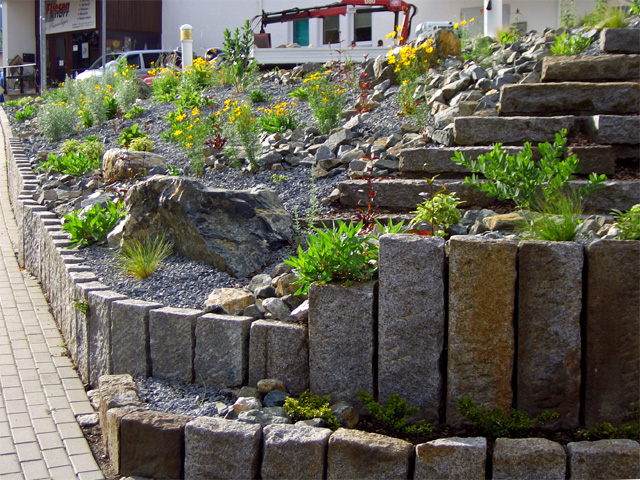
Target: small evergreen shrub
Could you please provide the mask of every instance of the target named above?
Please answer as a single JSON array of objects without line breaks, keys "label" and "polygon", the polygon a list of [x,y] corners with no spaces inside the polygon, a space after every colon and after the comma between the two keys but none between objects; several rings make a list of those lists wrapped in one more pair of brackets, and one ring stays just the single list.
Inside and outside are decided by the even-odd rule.
[{"label": "small evergreen shrub", "polygon": [[340,427],[340,423],[330,409],[330,397],[322,397],[312,394],[308,389],[300,395],[298,400],[291,397],[286,399],[283,407],[286,413],[291,417],[293,421],[305,420],[317,418],[322,418],[328,428],[335,430]]},{"label": "small evergreen shrub", "polygon": [[386,427],[398,434],[403,435],[431,435],[434,430],[433,426],[421,420],[414,424],[409,424],[406,417],[420,412],[418,407],[409,407],[405,399],[394,393],[386,400],[385,404],[379,404],[370,394],[358,389],[358,397],[371,414],[373,418],[379,421]]},{"label": "small evergreen shrub", "polygon": [[634,419],[632,422],[616,427],[608,422],[596,425],[591,429],[580,430],[578,433],[586,440],[593,441],[605,439],[628,439],[638,441],[640,441],[640,407],[636,407],[634,410]]}]

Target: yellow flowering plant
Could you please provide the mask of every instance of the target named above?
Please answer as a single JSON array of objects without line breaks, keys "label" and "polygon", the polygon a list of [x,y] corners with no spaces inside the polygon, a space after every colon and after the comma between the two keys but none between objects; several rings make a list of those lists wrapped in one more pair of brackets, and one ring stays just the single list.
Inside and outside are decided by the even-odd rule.
[{"label": "yellow flowering plant", "polygon": [[303,80],[308,96],[308,101],[314,117],[318,125],[319,130],[324,134],[329,132],[340,124],[341,118],[346,100],[345,89],[338,83],[331,81],[327,72],[315,72]]},{"label": "yellow flowering plant", "polygon": [[176,97],[180,80],[180,74],[178,71],[166,68],[155,68],[148,72],[152,77],[152,86],[154,98],[159,102],[173,101]]},{"label": "yellow flowering plant", "polygon": [[295,130],[300,124],[300,123],[295,114],[293,108],[298,105],[294,102],[289,103],[285,102],[270,105],[268,108],[262,107],[258,108],[258,112],[262,112],[258,121],[263,132],[274,133],[278,132],[283,133],[289,130]]},{"label": "yellow flowering plant", "polygon": [[[225,154],[231,157],[236,157],[237,146],[241,146],[244,150],[246,158],[249,164],[249,170],[255,173],[259,170],[258,159],[260,149],[259,136],[259,123],[250,105],[241,101],[227,99],[222,110],[217,113],[218,121],[226,126],[224,128],[225,133],[231,143],[225,149]],[[232,163],[238,163],[235,158],[231,158]]]}]

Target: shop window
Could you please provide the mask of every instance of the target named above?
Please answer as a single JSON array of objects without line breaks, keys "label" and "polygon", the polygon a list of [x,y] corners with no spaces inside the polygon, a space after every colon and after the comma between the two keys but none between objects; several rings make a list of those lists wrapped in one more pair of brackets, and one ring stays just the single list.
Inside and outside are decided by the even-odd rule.
[{"label": "shop window", "polygon": [[333,16],[331,17],[327,17],[323,19],[323,44],[332,44],[340,42],[339,16]]},{"label": "shop window", "polygon": [[365,13],[355,13],[354,32],[354,40],[357,42],[368,42],[372,41],[372,17],[370,12]]}]

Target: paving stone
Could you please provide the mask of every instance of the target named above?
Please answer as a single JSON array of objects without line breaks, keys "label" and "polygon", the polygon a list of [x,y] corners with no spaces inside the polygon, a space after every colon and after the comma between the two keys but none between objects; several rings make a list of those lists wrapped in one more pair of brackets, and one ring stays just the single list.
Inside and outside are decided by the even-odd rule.
[{"label": "paving stone", "polygon": [[328,443],[327,466],[327,480],[350,478],[378,480],[408,478],[410,465],[410,458],[413,452],[413,445],[406,441],[389,437],[382,435],[355,430],[339,429],[331,435]]},{"label": "paving stone", "polygon": [[571,442],[567,446],[571,478],[577,480],[585,480],[611,478],[640,478],[640,444],[632,440],[622,439],[602,440],[590,442]]},{"label": "paving stone", "polygon": [[517,246],[513,242],[472,237],[454,237],[450,241],[449,268],[449,319],[446,416],[448,424],[459,425],[463,420],[456,407],[457,399],[469,396],[476,402],[484,403],[491,408],[500,407],[506,409],[511,407],[513,394],[511,384],[515,350],[514,326],[515,290]]},{"label": "paving stone", "polygon": [[416,460],[414,476],[415,480],[452,480],[485,479],[485,464],[487,452],[487,441],[485,437],[467,438],[452,437],[440,439],[417,445],[416,450]]},{"label": "paving stone", "polygon": [[276,321],[259,320],[251,323],[250,338],[249,365],[249,385],[257,385],[258,381],[267,378],[276,378],[283,382],[288,392],[297,396],[309,388],[309,355],[307,337],[307,328],[301,325]]},{"label": "paving stone", "polygon": [[248,377],[249,353],[249,330],[254,319],[250,317],[207,314],[197,318],[195,332],[196,340],[194,366],[195,378],[200,382],[221,387],[229,387],[246,384]]},{"label": "paving stone", "polygon": [[259,472],[260,454],[262,439],[262,428],[256,424],[250,424],[211,417],[200,417],[186,424],[185,433],[185,455],[184,476],[185,480],[216,479],[214,478],[234,479],[257,478]]},{"label": "paving stone", "polygon": [[[380,238],[379,267],[378,346],[378,395],[381,400],[389,398],[393,393],[408,392],[403,396],[410,406],[421,408],[421,416],[430,422],[437,422],[443,383],[439,368],[444,347],[445,319],[445,287],[444,280],[445,258],[444,239],[437,237],[423,237],[415,235],[385,235]],[[406,390],[406,385],[420,385],[420,388]]]},{"label": "paving stone", "polygon": [[495,443],[493,454],[493,479],[498,480],[528,480],[534,478],[540,478],[561,480],[565,479],[566,461],[565,451],[561,445],[546,439],[538,438],[510,439],[504,438],[498,438]]},{"label": "paving stone", "polygon": [[261,478],[265,480],[291,478],[322,479],[325,468],[325,462],[328,440],[332,433],[330,429],[289,425],[269,425],[263,428],[264,442],[261,469]]}]

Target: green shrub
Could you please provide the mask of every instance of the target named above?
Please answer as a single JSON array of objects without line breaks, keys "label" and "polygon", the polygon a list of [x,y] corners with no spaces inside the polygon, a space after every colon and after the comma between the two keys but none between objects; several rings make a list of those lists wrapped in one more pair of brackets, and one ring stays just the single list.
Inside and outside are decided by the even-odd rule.
[{"label": "green shrub", "polygon": [[151,70],[150,73],[153,77],[152,86],[154,99],[159,102],[171,102],[176,98],[178,91],[178,87],[180,83],[180,73],[171,69],[161,68]]},{"label": "green shrub", "polygon": [[73,133],[77,125],[78,115],[70,108],[66,102],[48,102],[43,105],[38,114],[37,119],[37,125],[39,129],[49,140],[56,141]]},{"label": "green shrub", "polygon": [[386,404],[379,404],[370,394],[358,389],[358,396],[373,418],[381,422],[387,428],[401,435],[431,435],[434,430],[433,426],[421,420],[413,424],[409,424],[406,417],[418,413],[419,407],[409,407],[405,399],[394,393],[386,400]]},{"label": "green shrub", "polygon": [[135,138],[130,141],[129,145],[129,149],[133,151],[142,151],[151,152],[154,147],[154,142],[150,139],[146,137],[138,137],[140,138]]},{"label": "green shrub", "polygon": [[81,210],[68,214],[64,215],[65,222],[62,226],[62,229],[68,232],[71,236],[73,246],[77,245],[81,246],[99,242],[106,240],[107,236],[125,215],[121,204],[108,201],[105,209],[98,203],[84,212]]},{"label": "green shrub", "polygon": [[291,103],[291,107],[285,102],[281,102],[281,103],[265,108],[261,107],[257,109],[263,113],[258,120],[263,131],[269,133],[283,133],[289,130],[295,130],[300,124],[296,116],[292,107],[296,107],[297,103]]},{"label": "green shrub", "polygon": [[223,47],[227,57],[226,59],[220,66],[219,72],[224,76],[224,81],[232,84],[237,93],[243,92],[254,80],[255,75],[257,71],[257,64],[254,59],[250,56],[250,52],[253,46],[253,33],[248,19],[242,29],[242,33],[237,27],[235,30],[233,36],[228,28],[225,28],[223,35]]},{"label": "green shrub", "polygon": [[624,213],[618,210],[614,210],[611,212],[615,219],[615,223],[614,225],[619,231],[616,237],[622,240],[640,240],[640,204],[636,204],[631,209]]},{"label": "green shrub", "polygon": [[634,410],[634,419],[632,422],[616,427],[608,422],[596,425],[591,429],[580,430],[578,433],[586,440],[593,441],[605,439],[628,439],[638,441],[640,441],[640,407],[636,407]]},{"label": "green shrub", "polygon": [[74,139],[65,140],[62,144],[60,148],[61,153],[65,154],[70,153],[81,153],[89,157],[99,164],[101,158],[104,152],[104,147],[97,137],[91,136],[87,136],[82,143]]},{"label": "green shrub", "polygon": [[252,172],[257,172],[259,168],[258,163],[258,155],[260,150],[260,146],[258,134],[258,124],[251,106],[245,103],[240,103],[236,100],[230,103],[228,99],[223,110],[227,115],[226,130],[226,134],[235,144],[243,147]]},{"label": "green shrub", "polygon": [[[446,230],[450,225],[459,223],[461,216],[461,211],[456,207],[463,202],[453,194],[445,193],[447,187],[443,185],[442,189],[436,192],[431,192],[427,194],[427,199],[416,207],[416,211],[410,212],[416,216],[409,223],[410,227],[417,224],[425,222],[429,224],[431,229],[431,235],[442,236],[446,235]],[[437,175],[428,180],[430,187],[433,187],[434,181]]]},{"label": "green shrub", "polygon": [[249,98],[251,103],[262,103],[268,101],[271,97],[271,95],[265,93],[258,89],[249,92]]},{"label": "green shrub", "polygon": [[608,0],[596,0],[596,6],[594,10],[581,18],[578,23],[580,25],[585,25],[599,29],[608,28],[623,28],[627,26],[629,19],[627,12],[623,7],[617,6],[610,6]]},{"label": "green shrub", "polygon": [[142,241],[132,240],[124,243],[119,254],[118,263],[119,268],[124,272],[138,279],[143,279],[153,274],[161,262],[171,255],[174,246],[168,241],[164,235],[162,235],[152,240],[148,238]]},{"label": "green shrub", "polygon": [[308,96],[309,106],[318,125],[318,129],[325,135],[340,124],[346,98],[344,88],[338,84],[329,80],[324,72],[317,72],[307,77],[304,81]]},{"label": "green shrub", "polygon": [[124,114],[124,118],[127,119],[132,120],[141,116],[145,111],[145,109],[139,106],[135,105],[131,107],[131,109]]},{"label": "green shrub", "polygon": [[313,227],[316,234],[309,235],[307,243],[307,251],[303,250],[302,246],[298,246],[298,256],[287,259],[285,263],[293,267],[296,274],[299,278],[297,282],[300,286],[296,294],[307,293],[309,285],[314,282],[327,283],[338,280],[348,284],[354,281],[366,281],[375,277],[377,273],[378,250],[376,238],[371,235],[361,235],[362,221],[355,225],[338,221],[338,227],[328,228],[324,224],[324,230]]},{"label": "green shrub", "polygon": [[37,111],[36,106],[31,104],[27,104],[20,110],[16,112],[16,120],[21,122],[31,118],[34,117]]},{"label": "green shrub", "polygon": [[27,104],[31,101],[31,97],[22,97],[17,99],[8,101],[5,102],[5,106],[13,107],[17,107],[19,108]]},{"label": "green shrub", "polygon": [[50,154],[45,161],[40,164],[39,170],[47,172],[56,172],[71,175],[75,177],[79,177],[91,172],[100,167],[100,162],[94,158],[87,155],[81,152],[71,152],[61,155]]},{"label": "green shrub", "polygon": [[298,88],[289,93],[288,96],[295,98],[301,101],[303,101],[308,100],[309,94],[308,89],[303,86],[302,86]]},{"label": "green shrub", "polygon": [[558,418],[558,413],[550,413],[546,411],[532,419],[525,413],[512,408],[508,411],[498,408],[490,409],[483,404],[478,405],[469,397],[459,398],[456,404],[458,412],[467,420],[473,423],[480,435],[493,439],[500,438],[514,438],[527,437],[534,424],[542,425],[552,419]]},{"label": "green shrub", "polygon": [[630,4],[629,8],[632,15],[640,15],[640,0],[627,0]]},{"label": "green shrub", "polygon": [[310,391],[306,389],[297,400],[291,397],[287,398],[283,406],[286,413],[291,417],[293,421],[305,420],[317,418],[322,418],[328,428],[335,430],[339,428],[340,424],[331,411],[330,406],[330,397],[320,397],[316,395],[312,395]]},{"label": "green shrub", "polygon": [[552,54],[557,56],[572,55],[576,55],[589,47],[593,39],[584,36],[580,33],[576,34],[572,34],[564,31],[560,37],[555,36],[555,43],[550,47]]},{"label": "green shrub", "polygon": [[[458,151],[452,159],[455,163],[466,166],[473,174],[465,179],[465,184],[474,186],[491,197],[497,196],[499,200],[509,199],[514,201],[519,208],[535,208],[544,200],[548,200],[559,194],[578,171],[578,159],[576,155],[572,155],[563,160],[567,150],[566,129],[556,134],[553,146],[547,142],[538,144],[541,157],[540,161],[534,162],[530,142],[525,143],[524,149],[515,156],[507,154],[500,143],[495,144],[492,151],[473,160]],[[586,195],[592,193],[606,181],[606,176],[592,173],[585,186],[581,188],[580,195]],[[486,177],[486,182],[481,181],[475,173],[480,173]]]},{"label": "green shrub", "polygon": [[118,140],[118,144],[128,149],[133,139],[140,138],[147,138],[147,134],[139,128],[139,124],[137,123],[129,127],[124,128]]}]

